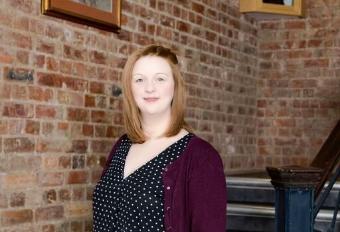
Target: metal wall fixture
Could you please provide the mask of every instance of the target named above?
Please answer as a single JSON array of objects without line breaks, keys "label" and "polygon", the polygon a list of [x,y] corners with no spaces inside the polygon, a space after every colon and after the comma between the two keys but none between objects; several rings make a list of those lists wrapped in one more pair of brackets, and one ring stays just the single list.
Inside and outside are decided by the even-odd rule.
[{"label": "metal wall fixture", "polygon": [[33,75],[34,71],[33,70],[29,71],[21,72],[16,72],[16,71],[12,69],[8,72],[7,76],[10,80],[25,81],[33,81]]},{"label": "metal wall fixture", "polygon": [[116,97],[120,96],[122,93],[122,91],[121,87],[118,86],[114,84],[112,86],[112,95]]}]

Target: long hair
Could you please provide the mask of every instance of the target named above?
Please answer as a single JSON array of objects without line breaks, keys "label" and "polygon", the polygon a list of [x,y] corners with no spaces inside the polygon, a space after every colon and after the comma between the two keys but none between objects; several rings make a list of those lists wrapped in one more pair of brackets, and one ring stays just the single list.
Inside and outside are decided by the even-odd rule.
[{"label": "long hair", "polygon": [[163,136],[169,137],[178,134],[181,129],[183,128],[191,131],[191,129],[184,120],[185,102],[185,88],[183,79],[179,69],[179,66],[176,54],[168,48],[158,45],[149,45],[132,53],[128,59],[124,67],[122,77],[123,101],[123,114],[125,130],[130,140],[135,143],[143,143],[147,139],[143,131],[141,123],[141,114],[134,99],[131,87],[132,75],[132,71],[135,64],[138,59],[145,56],[157,56],[163,58],[168,62],[171,68],[174,80],[174,94],[171,106],[171,117],[170,124]]}]

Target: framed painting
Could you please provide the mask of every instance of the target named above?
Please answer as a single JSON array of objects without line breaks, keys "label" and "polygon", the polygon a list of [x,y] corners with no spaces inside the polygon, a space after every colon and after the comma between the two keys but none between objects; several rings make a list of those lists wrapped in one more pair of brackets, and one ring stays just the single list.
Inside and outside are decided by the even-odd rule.
[{"label": "framed painting", "polygon": [[121,14],[121,0],[41,0],[41,10],[43,14],[57,17],[92,26],[102,29],[112,31],[116,31],[120,28]]}]

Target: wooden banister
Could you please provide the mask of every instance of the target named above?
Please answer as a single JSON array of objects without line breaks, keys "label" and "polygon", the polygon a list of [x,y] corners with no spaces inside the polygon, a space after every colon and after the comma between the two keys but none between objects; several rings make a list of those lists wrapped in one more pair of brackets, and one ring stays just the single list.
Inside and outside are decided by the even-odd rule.
[{"label": "wooden banister", "polygon": [[310,166],[313,167],[318,168],[323,170],[321,178],[315,189],[315,198],[319,195],[323,187],[329,178],[336,165],[338,165],[340,157],[340,120],[339,120],[334,128],[331,132],[327,139],[322,146],[319,152],[313,160]]}]

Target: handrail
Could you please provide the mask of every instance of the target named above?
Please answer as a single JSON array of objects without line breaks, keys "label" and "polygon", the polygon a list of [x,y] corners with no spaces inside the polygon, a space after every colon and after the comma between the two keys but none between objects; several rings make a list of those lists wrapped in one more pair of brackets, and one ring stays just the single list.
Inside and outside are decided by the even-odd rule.
[{"label": "handrail", "polygon": [[322,192],[316,200],[315,202],[314,213],[314,217],[315,219],[321,207],[325,201],[333,187],[336,181],[340,175],[340,167],[338,167],[335,174],[332,176],[329,182],[329,183],[325,189],[324,192]]},{"label": "handrail", "polygon": [[310,166],[322,169],[323,171],[321,178],[321,180],[318,184],[315,189],[315,199],[317,199],[320,193],[328,179],[330,178],[335,167],[338,163],[340,159],[340,120],[339,120],[336,125],[333,129],[324,143],[321,148],[319,152],[313,160]]}]

